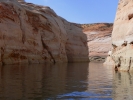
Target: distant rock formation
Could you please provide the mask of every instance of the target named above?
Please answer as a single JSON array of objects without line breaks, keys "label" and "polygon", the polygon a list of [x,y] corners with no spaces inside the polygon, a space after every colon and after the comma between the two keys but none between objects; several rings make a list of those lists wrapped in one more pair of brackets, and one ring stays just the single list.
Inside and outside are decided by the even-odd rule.
[{"label": "distant rock formation", "polygon": [[0,0],[0,13],[1,11],[0,18],[0,63],[5,64],[9,64],[30,63],[37,63],[54,62],[52,63],[59,62],[72,62],[83,61],[87,61],[89,60],[88,55],[87,38],[86,34],[83,33],[82,30],[81,26],[77,24],[71,23],[60,17],[49,7],[45,6],[39,6],[31,3],[21,2],[20,1],[25,1],[23,0],[17,0],[19,1],[15,0]]},{"label": "distant rock formation", "polygon": [[[112,48],[113,46],[112,53],[112,60],[113,58],[115,65],[113,66],[119,70],[126,71],[132,71],[133,69],[133,10],[132,12],[133,5],[133,1],[131,0],[120,0],[119,3],[117,12],[114,24],[112,36]],[[108,64],[108,61],[107,62]]]},{"label": "distant rock formation", "polygon": [[17,0],[20,1],[25,2],[25,0]]},{"label": "distant rock formation", "polygon": [[82,25],[83,29],[83,31],[87,36],[87,43],[89,48],[88,49],[89,51],[90,61],[105,61],[105,59],[107,56],[109,50],[111,50],[111,35],[113,27],[113,24],[109,23],[98,23],[94,24],[84,24]]}]

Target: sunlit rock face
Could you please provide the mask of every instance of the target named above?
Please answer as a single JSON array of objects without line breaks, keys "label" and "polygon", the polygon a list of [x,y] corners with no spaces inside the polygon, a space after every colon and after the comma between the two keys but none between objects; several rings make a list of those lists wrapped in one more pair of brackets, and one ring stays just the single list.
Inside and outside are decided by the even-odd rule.
[{"label": "sunlit rock face", "polygon": [[120,0],[119,2],[118,9],[116,15],[114,26],[112,36],[112,40],[113,44],[115,44],[117,46],[121,46],[124,42],[125,40],[128,44],[131,43],[133,40],[133,28],[132,24],[133,20],[132,17],[133,19],[133,1],[131,0]]},{"label": "sunlit rock face", "polygon": [[113,27],[113,24],[111,23],[97,23],[93,24],[83,24],[82,27],[83,27],[83,31],[87,36],[87,44],[89,48],[88,47],[89,52],[88,50],[89,53],[90,61],[105,61],[105,59],[107,56],[109,50],[111,50],[111,35]]},{"label": "sunlit rock face", "polygon": [[[82,28],[80,27],[76,24],[70,23],[65,20],[57,15],[50,7],[45,6],[41,6],[35,5],[31,3],[21,2],[17,2],[17,0],[5,0],[0,0],[0,13],[1,11],[0,18],[0,62],[3,64],[9,64],[30,63],[35,63],[54,62],[83,61],[88,61],[88,56],[89,55],[85,56],[88,52],[86,35],[82,32]],[[18,0],[19,1],[24,1],[22,0]]]},{"label": "sunlit rock face", "polygon": [[118,67],[119,70],[128,71],[133,70],[133,0],[120,0],[119,2],[118,9],[116,15],[116,19],[115,19],[113,31],[112,36],[112,47],[113,45],[112,53],[112,57],[115,62],[115,67]]}]

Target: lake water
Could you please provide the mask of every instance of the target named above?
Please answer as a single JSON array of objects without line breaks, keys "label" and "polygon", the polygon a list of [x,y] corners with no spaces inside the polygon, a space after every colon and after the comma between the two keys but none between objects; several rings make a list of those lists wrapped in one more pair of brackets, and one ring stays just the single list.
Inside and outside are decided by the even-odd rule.
[{"label": "lake water", "polygon": [[117,72],[113,71],[111,66],[103,66],[102,63],[71,63],[67,64],[63,63],[64,64],[48,64],[42,65],[44,64],[24,65],[7,65],[2,67],[1,65],[0,70],[0,100],[52,100],[50,99],[69,100],[67,99],[74,100],[76,99],[81,100],[133,100],[133,73],[123,72]]}]

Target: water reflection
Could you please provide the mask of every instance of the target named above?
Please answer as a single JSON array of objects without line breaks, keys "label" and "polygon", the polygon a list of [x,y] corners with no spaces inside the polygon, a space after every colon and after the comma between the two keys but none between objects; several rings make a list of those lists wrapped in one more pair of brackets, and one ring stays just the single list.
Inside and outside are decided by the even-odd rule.
[{"label": "water reflection", "polygon": [[91,63],[89,64],[89,68],[88,83],[88,88],[87,93],[88,91],[91,95],[90,94],[90,98],[98,100],[112,100],[112,78],[113,76],[111,67],[106,66],[104,67],[102,63]]},{"label": "water reflection", "polygon": [[77,99],[85,98],[86,94],[85,91],[87,90],[88,84],[88,77],[89,73],[88,72],[89,68],[89,64],[87,63],[69,63],[67,67],[67,71],[65,72],[67,72],[66,79],[66,85],[65,92],[58,95],[57,96],[56,98],[59,99],[75,99],[79,98]]},{"label": "water reflection", "polygon": [[52,65],[54,64],[36,65],[11,65],[0,67],[0,100],[4,99],[9,100],[15,100],[19,99],[24,100],[33,99],[38,100],[46,98],[55,98],[58,96],[56,95],[68,93],[72,91],[82,91],[86,90],[86,86],[84,87],[80,81],[83,82],[81,81],[87,80],[88,72],[88,64],[68,64],[62,63],[64,64],[60,64]]},{"label": "water reflection", "polygon": [[48,64],[21,65],[7,65],[2,67],[1,65],[0,70],[0,100],[30,100],[57,99],[71,99],[102,100],[133,100],[133,73],[123,72],[114,72],[111,67],[112,66],[103,66],[102,63],[73,63],[65,64],[67,63],[63,63],[61,64]]},{"label": "water reflection", "polygon": [[66,74],[67,65],[66,64],[60,65],[62,64],[57,65],[59,64],[54,65],[48,64],[46,65],[23,65],[19,66],[15,65],[11,66],[5,66],[0,68],[1,69],[0,86],[0,100],[3,99],[7,99],[11,100],[21,99],[25,100],[30,99],[37,99],[44,98],[56,95],[63,92],[65,89],[66,80],[65,82]]},{"label": "water reflection", "polygon": [[114,79],[113,83],[114,81],[113,90],[113,96],[115,100],[133,100],[133,72],[114,72]]}]

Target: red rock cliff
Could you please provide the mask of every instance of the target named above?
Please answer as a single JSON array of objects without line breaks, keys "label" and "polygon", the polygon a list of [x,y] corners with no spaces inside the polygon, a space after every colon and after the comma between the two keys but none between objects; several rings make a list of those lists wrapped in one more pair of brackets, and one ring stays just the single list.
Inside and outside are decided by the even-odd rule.
[{"label": "red rock cliff", "polygon": [[0,0],[0,53],[0,62],[4,64],[8,64],[29,63],[34,63],[55,62],[65,62],[88,61],[88,54],[87,39],[86,35],[82,32],[82,28],[78,25],[73,23],[71,23],[58,16],[50,7],[44,6],[40,6],[29,3],[23,2],[23,0],[18,0],[19,2],[15,0]]}]

